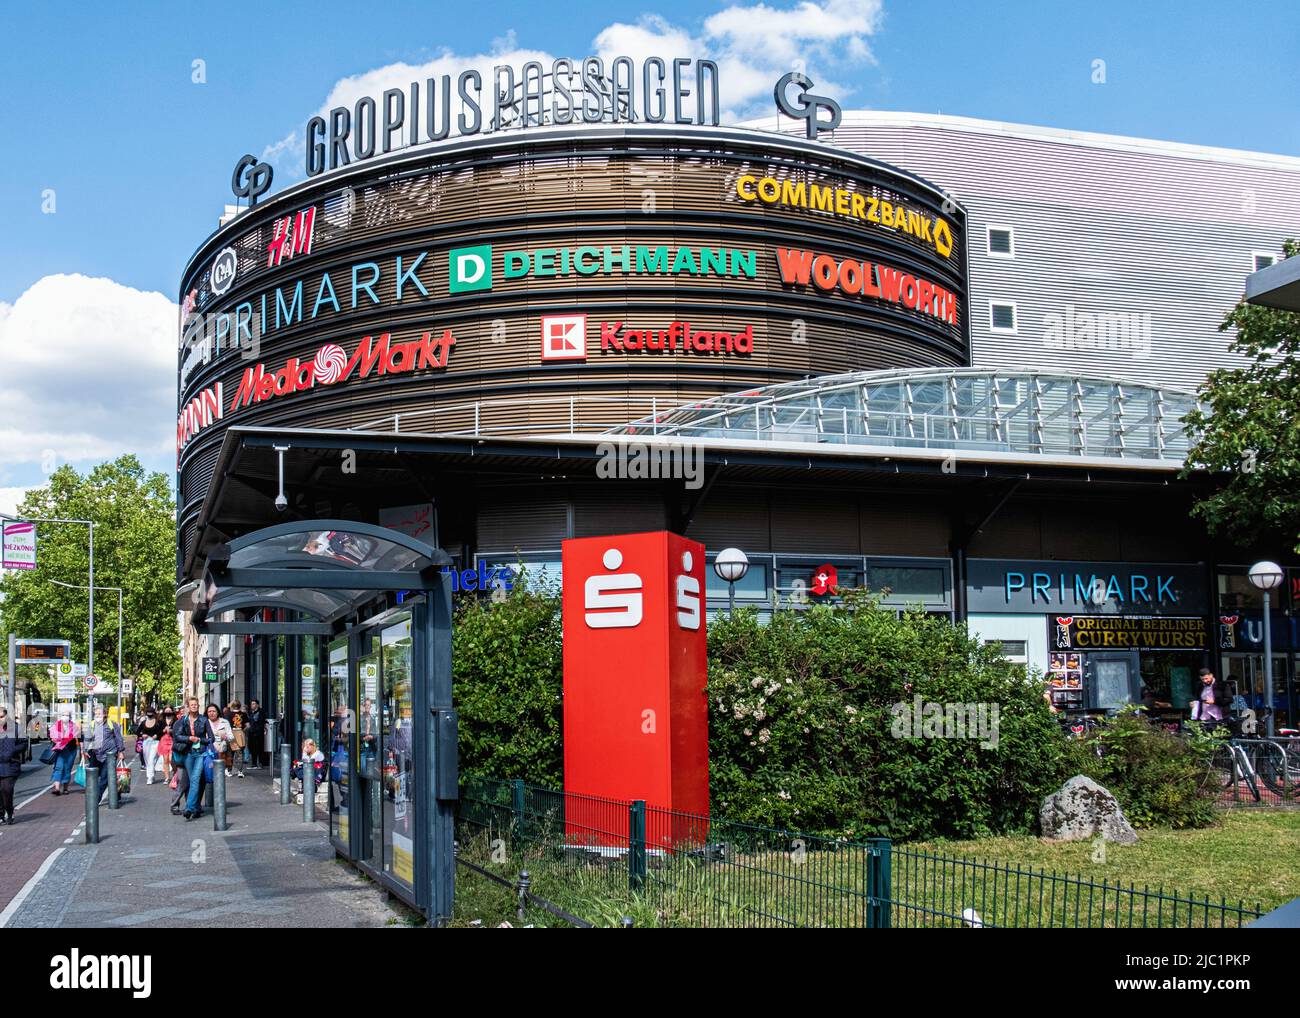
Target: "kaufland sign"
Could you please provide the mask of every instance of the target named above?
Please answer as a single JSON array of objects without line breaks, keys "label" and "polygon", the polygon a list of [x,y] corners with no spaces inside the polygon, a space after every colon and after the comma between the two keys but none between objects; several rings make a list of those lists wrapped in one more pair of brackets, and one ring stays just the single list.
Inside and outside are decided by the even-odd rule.
[{"label": "kaufland sign", "polygon": [[253,404],[312,389],[318,384],[331,385],[357,378],[400,374],[429,369],[446,369],[455,340],[448,328],[438,335],[425,331],[419,340],[394,342],[390,333],[363,337],[351,354],[341,346],[331,343],[322,345],[311,360],[289,357],[279,369],[259,363],[246,369],[228,404],[223,383],[219,382],[200,393],[180,412],[177,428],[177,454],[195,435],[230,413]]}]

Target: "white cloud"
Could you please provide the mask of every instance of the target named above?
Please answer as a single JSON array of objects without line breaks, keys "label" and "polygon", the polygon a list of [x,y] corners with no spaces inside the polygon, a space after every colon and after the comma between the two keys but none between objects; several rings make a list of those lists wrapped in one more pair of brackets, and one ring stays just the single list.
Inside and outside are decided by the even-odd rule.
[{"label": "white cloud", "polygon": [[[770,93],[778,77],[790,70],[803,70],[815,79],[818,91],[844,100],[853,89],[833,79],[852,67],[875,63],[867,40],[879,30],[883,15],[883,0],[807,0],[787,6],[733,4],[703,19],[694,29],[672,23],[658,14],[647,14],[632,24],[617,22],[603,28],[594,36],[592,53],[606,60],[625,54],[639,61],[649,56],[710,58],[718,62],[722,121],[729,122],[775,114]],[[538,60],[546,69],[559,54],[519,48],[512,30],[486,53],[458,54],[446,49],[423,64],[394,63],[337,80],[314,115],[326,116],[336,106],[352,107],[362,96],[380,97],[385,89],[406,87],[446,73],[454,80],[462,70],[478,69],[488,95],[494,66],[508,64],[518,70],[527,61]],[[262,158],[273,163],[284,182],[304,177],[304,118],[298,126],[263,151]],[[576,60],[588,54],[567,54]],[[458,106],[453,100],[453,120]]]},{"label": "white cloud", "polygon": [[[42,277],[10,305],[0,304],[0,468],[7,476],[43,474],[64,463],[95,462],[131,451],[155,465],[174,447],[177,306],[160,293],[139,291],[104,278],[60,274]],[[0,489],[1,497],[23,489]]]},{"label": "white cloud", "polygon": [[0,514],[13,515],[16,511],[17,507],[23,500],[30,489],[26,487],[0,487]]}]

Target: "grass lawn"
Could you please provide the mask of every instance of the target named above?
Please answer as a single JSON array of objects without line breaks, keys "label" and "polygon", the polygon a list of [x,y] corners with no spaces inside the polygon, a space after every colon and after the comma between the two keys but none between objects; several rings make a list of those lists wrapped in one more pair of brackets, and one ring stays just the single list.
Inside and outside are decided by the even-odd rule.
[{"label": "grass lawn", "polygon": [[[1237,917],[1216,912],[1204,901],[1269,910],[1300,894],[1300,812],[1225,810],[1217,827],[1188,831],[1144,830],[1135,846],[1106,845],[1103,860],[1090,843],[1054,843],[1030,836],[894,846],[891,870],[892,923],[896,926],[955,926],[966,908],[973,907],[985,923],[1012,926],[1168,926],[1237,925]],[[625,914],[638,926],[865,925],[867,856],[858,846],[800,853],[772,849],[732,854],[721,861],[674,859],[651,861],[644,892],[629,893],[625,859],[591,860],[553,843],[511,844],[508,860],[494,861],[484,838],[462,837],[462,856],[512,881],[523,868],[530,873],[533,892],[599,926],[615,926]],[[496,926],[505,919],[516,925],[514,892],[458,866],[454,925]],[[540,926],[564,926],[564,921],[530,906],[523,922]],[[1199,903],[1156,899],[1156,891]],[[1115,893],[1132,886],[1139,894]]]},{"label": "grass lawn", "polygon": [[1137,846],[1105,845],[1104,861],[1093,862],[1093,846],[1087,842],[1056,843],[1029,836],[995,838],[957,842],[933,842],[905,847],[945,855],[971,857],[1012,866],[1041,868],[1060,873],[1077,874],[1094,881],[1170,890],[1200,898],[1223,899],[1268,911],[1300,895],[1300,811],[1239,809],[1222,811],[1219,826],[1196,830],[1139,830]]}]

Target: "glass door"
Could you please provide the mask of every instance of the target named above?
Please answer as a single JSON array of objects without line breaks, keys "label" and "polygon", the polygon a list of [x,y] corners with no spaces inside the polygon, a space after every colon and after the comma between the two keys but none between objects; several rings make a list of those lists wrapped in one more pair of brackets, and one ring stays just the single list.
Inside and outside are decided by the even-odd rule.
[{"label": "glass door", "polygon": [[415,827],[414,794],[417,777],[414,765],[412,727],[414,719],[413,700],[411,618],[409,613],[403,613],[381,632],[382,663],[381,670],[383,699],[380,714],[380,745],[383,789],[382,808],[382,855],[376,852],[376,858],[383,858],[383,873],[410,888],[414,885]]},{"label": "glass door", "polygon": [[352,787],[350,762],[352,757],[352,731],[349,686],[349,638],[345,635],[333,640],[328,647],[328,682],[330,715],[328,747],[322,747],[328,758],[330,783],[330,839],[348,858],[352,857],[349,839],[350,810]]},{"label": "glass door", "polygon": [[379,755],[381,746],[378,710],[380,694],[380,663],[379,636],[373,631],[367,631],[360,636],[362,649],[358,657],[357,706],[356,710],[359,793],[364,806],[361,839],[361,858],[369,860],[378,868],[382,859],[382,787]]}]

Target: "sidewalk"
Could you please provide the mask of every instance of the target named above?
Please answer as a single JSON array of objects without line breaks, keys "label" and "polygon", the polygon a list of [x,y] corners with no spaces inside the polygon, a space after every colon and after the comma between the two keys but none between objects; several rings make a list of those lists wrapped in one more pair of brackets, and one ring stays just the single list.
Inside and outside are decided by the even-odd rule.
[{"label": "sidewalk", "polygon": [[[271,772],[263,769],[227,779],[229,831],[214,832],[211,811],[191,823],[169,813],[171,790],[160,780],[148,787],[139,766],[133,768],[131,800],[118,810],[100,809],[100,844],[86,845],[80,824],[70,842],[54,848],[43,870],[24,890],[25,896],[9,917],[8,927],[136,927],[167,930],[180,923],[206,928],[276,927],[380,927],[402,922],[402,914],[388,905],[384,893],[345,863],[337,861],[319,810],[316,823],[303,823],[301,805],[282,805],[272,791]],[[84,796],[73,797],[84,812]]]}]

